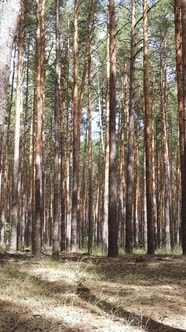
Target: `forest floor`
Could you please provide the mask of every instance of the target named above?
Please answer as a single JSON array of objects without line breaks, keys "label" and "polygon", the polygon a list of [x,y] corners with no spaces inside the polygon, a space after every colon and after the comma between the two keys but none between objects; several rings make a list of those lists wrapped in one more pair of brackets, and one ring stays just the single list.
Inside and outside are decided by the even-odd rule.
[{"label": "forest floor", "polygon": [[53,261],[49,256],[43,255],[37,258],[32,257],[31,254],[23,254],[0,254],[0,332],[25,332],[29,331],[62,332],[89,332],[93,331],[104,332],[131,332],[146,331],[167,332],[186,331],[186,258],[179,256],[148,256],[126,255],[116,258],[111,258],[73,254],[61,255],[59,261]]}]

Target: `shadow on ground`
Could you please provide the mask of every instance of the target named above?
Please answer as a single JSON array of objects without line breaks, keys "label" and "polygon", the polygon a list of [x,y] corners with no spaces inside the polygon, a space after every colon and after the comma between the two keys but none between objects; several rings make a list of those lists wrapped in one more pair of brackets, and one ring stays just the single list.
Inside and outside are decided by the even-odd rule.
[{"label": "shadow on ground", "polygon": [[14,332],[12,331],[21,332],[32,332],[30,331],[39,332],[39,331],[46,332],[81,332],[82,330],[78,328],[69,328],[60,318],[60,321],[55,320],[47,319],[39,315],[33,315],[29,312],[28,308],[18,305],[12,304],[11,302],[5,301],[0,300],[0,332]]}]

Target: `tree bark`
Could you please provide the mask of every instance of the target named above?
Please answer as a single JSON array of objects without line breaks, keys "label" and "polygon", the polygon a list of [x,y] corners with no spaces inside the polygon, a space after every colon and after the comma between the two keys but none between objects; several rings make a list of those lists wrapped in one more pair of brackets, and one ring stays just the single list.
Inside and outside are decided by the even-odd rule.
[{"label": "tree bark", "polygon": [[79,147],[78,126],[78,122],[79,118],[78,113],[78,0],[74,0],[74,60],[73,77],[74,81],[73,92],[73,178],[72,201],[72,211],[71,234],[71,250],[73,251],[77,251],[78,247],[77,227],[78,211],[78,188],[79,184],[78,173],[78,165],[79,159],[78,155],[79,151],[78,145]]},{"label": "tree bark", "polygon": [[115,29],[115,0],[109,0],[109,20],[110,46],[109,50],[110,68],[110,80],[109,93],[110,101],[109,132],[110,140],[109,163],[109,203],[108,226],[108,232],[109,236],[108,245],[108,256],[113,257],[118,256],[118,231],[117,208],[117,172],[116,149],[116,52]]},{"label": "tree bark", "polygon": [[164,185],[164,209],[165,231],[165,248],[167,253],[170,253],[171,248],[170,227],[170,222],[171,224],[170,217],[170,203],[171,205],[170,196],[171,189],[170,182],[170,174],[169,153],[168,148],[167,127],[166,114],[167,110],[167,106],[166,83],[166,79],[167,81],[166,74],[166,49],[165,51],[166,45],[166,39],[164,39],[161,51],[161,109],[162,131],[162,141],[163,155],[164,177],[163,181]]},{"label": "tree bark", "polygon": [[32,238],[32,249],[33,253],[37,255],[41,252],[42,244],[42,232],[43,208],[43,134],[44,112],[45,107],[44,103],[45,79],[44,81],[45,75],[44,66],[45,41],[44,20],[44,16],[45,0],[36,0],[36,9],[37,29],[36,52],[36,101],[35,105],[36,109],[37,119],[36,142],[35,147],[35,217],[33,221]]},{"label": "tree bark", "polygon": [[56,57],[55,76],[56,74],[55,83],[55,109],[54,120],[55,142],[55,151],[54,174],[54,208],[53,231],[53,236],[52,257],[58,257],[59,255],[60,244],[59,241],[59,221],[60,217],[59,204],[59,187],[60,173],[59,142],[59,122],[61,110],[61,71],[60,56],[61,58],[60,49],[61,51],[60,44],[60,32],[59,28],[60,8],[60,4],[59,0],[55,0],[55,14],[56,18],[55,27],[56,49]]},{"label": "tree bark", "polygon": [[133,246],[133,242],[132,229],[134,213],[134,139],[135,135],[134,130],[134,119],[135,97],[135,43],[136,45],[135,36],[136,32],[135,31],[135,0],[132,0],[131,6],[132,6],[131,34],[131,43],[130,66],[130,84],[129,107],[129,120],[128,145],[127,168],[127,179],[126,202],[126,240],[125,249],[128,253],[132,252]]},{"label": "tree bark", "polygon": [[92,255],[93,237],[93,172],[92,151],[92,108],[91,81],[91,43],[92,39],[93,23],[94,7],[95,1],[91,0],[89,12],[88,25],[88,29],[87,52],[88,58],[87,56],[88,66],[88,157],[89,179],[89,195],[88,210],[89,228],[88,249],[88,253]]},{"label": "tree bark", "polygon": [[22,0],[21,3],[21,11],[19,19],[18,47],[17,75],[16,98],[16,114],[15,127],[14,150],[14,159],[13,182],[13,202],[11,220],[11,233],[10,250],[16,251],[18,245],[17,236],[17,228],[20,221],[19,214],[19,180],[20,146],[20,126],[22,107],[22,92],[23,70],[23,49],[24,33],[23,29],[25,9],[24,6],[24,1]]},{"label": "tree bark", "polygon": [[107,86],[106,87],[106,120],[105,141],[105,160],[104,181],[104,206],[103,227],[102,235],[103,239],[103,251],[106,255],[108,252],[108,214],[109,194],[109,129],[109,124],[110,104],[110,98],[109,93],[110,87],[109,89],[110,83],[110,61],[109,57],[110,37],[109,29],[110,21],[110,15],[108,15],[107,26],[107,53],[106,82]]},{"label": "tree bark", "polygon": [[144,77],[143,81],[144,87],[144,116],[144,142],[145,146],[146,168],[146,185],[147,207],[147,226],[148,246],[147,250],[148,254],[154,254],[154,230],[152,208],[152,188],[153,190],[152,181],[152,169],[151,152],[150,133],[150,129],[149,94],[149,90],[148,67],[148,27],[147,18],[148,4],[148,0],[143,0],[143,67]]},{"label": "tree bark", "polygon": [[[182,0],[181,4],[182,14],[182,49],[183,55],[182,59],[183,71],[183,118],[182,118],[181,109],[179,109],[180,119],[179,123],[180,133],[181,137],[180,138],[181,147],[180,145],[181,161],[181,166],[182,174],[181,178],[182,184],[182,211],[181,209],[182,215],[182,243],[183,255],[186,255],[186,204],[185,206],[186,198],[186,130],[185,126],[186,114],[186,0]],[[183,124],[181,126],[181,117],[183,120]],[[180,97],[181,95],[181,89],[180,91]]]}]

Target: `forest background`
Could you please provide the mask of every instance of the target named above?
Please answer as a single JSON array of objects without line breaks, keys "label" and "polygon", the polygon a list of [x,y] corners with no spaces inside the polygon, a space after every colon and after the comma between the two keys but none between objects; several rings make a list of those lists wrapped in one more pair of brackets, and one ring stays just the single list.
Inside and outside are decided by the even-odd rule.
[{"label": "forest background", "polygon": [[53,256],[58,256],[60,250],[88,250],[89,255],[95,249],[111,256],[118,256],[118,249],[129,253],[136,249],[144,250],[152,254],[155,250],[169,253],[173,250],[186,252],[186,232],[184,212],[184,172],[186,168],[184,164],[184,93],[184,1],[134,1],[82,1],[36,0],[34,4],[30,0],[22,1],[18,27],[13,47],[11,65],[11,76],[9,81],[6,112],[1,140],[0,163],[0,186],[1,190],[0,211],[0,242],[14,250],[32,247],[33,253],[38,254],[44,249],[52,247]]}]

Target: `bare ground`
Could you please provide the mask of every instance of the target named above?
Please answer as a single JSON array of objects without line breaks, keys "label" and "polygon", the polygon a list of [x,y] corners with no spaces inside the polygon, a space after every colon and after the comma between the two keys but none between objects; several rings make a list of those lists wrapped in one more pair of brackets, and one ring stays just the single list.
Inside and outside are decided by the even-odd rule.
[{"label": "bare ground", "polygon": [[28,254],[10,255],[0,254],[0,332],[44,331],[49,332],[131,332],[148,331],[167,332],[186,331],[186,258],[175,256],[124,256],[117,258],[110,258],[90,256],[76,254],[62,255],[58,262],[52,261],[50,257],[46,256],[35,258]]}]

